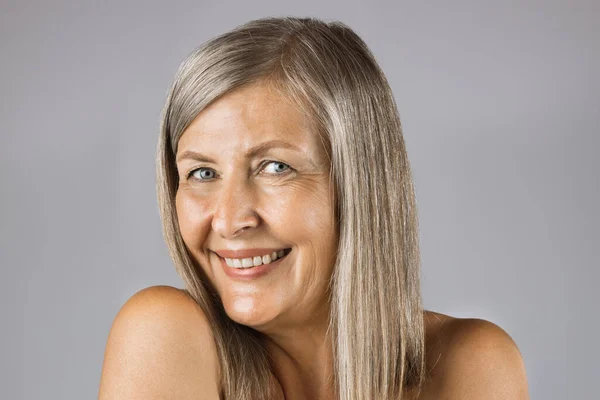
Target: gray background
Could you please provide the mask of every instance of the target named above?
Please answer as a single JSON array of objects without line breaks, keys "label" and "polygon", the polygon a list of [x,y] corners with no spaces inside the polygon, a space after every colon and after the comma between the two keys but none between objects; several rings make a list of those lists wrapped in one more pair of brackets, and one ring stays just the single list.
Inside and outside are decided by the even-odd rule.
[{"label": "gray background", "polygon": [[599,327],[597,305],[600,185],[599,180],[600,3],[592,1],[418,2],[279,1],[226,2],[179,1],[175,2],[121,1],[82,4],[77,1],[2,1],[0,21],[0,68],[1,288],[0,397],[4,399],[89,399],[97,397],[104,348],[110,325],[121,305],[136,291],[150,285],[164,284],[182,287],[162,240],[154,186],[154,157],[160,110],[179,62],[201,42],[251,19],[271,15],[313,16],[344,21],[356,30],[371,47],[391,83],[399,108],[416,184],[420,216],[423,269],[423,292],[426,308],[456,316],[486,318],[500,325],[517,341],[526,362],[532,399],[599,399]]}]

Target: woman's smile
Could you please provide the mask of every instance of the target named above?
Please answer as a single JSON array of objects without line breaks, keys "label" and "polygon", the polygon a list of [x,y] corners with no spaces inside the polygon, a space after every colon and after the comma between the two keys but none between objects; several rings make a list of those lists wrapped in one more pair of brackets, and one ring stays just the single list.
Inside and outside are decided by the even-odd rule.
[{"label": "woman's smile", "polygon": [[238,268],[248,268],[264,264],[268,264],[287,255],[291,249],[247,249],[245,250],[220,250],[214,252],[221,257],[220,258],[225,260],[226,264],[231,267]]},{"label": "woman's smile", "polygon": [[253,249],[233,251],[221,250],[215,252],[223,269],[228,276],[233,279],[257,279],[280,267],[282,261],[286,258],[292,249],[288,248],[279,250],[273,249]]}]

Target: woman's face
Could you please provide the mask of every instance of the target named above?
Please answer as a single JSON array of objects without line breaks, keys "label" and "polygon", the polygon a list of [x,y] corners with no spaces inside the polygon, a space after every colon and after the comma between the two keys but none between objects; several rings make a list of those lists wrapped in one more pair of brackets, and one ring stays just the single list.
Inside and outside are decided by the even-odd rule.
[{"label": "woman's face", "polygon": [[195,118],[179,140],[176,158],[179,180],[176,201],[177,217],[184,242],[219,294],[227,314],[234,320],[245,325],[266,330],[279,324],[295,324],[308,321],[327,306],[327,286],[334,266],[337,241],[332,194],[329,181],[330,166],[320,138],[307,117],[268,86],[255,84],[235,90],[215,101]]}]

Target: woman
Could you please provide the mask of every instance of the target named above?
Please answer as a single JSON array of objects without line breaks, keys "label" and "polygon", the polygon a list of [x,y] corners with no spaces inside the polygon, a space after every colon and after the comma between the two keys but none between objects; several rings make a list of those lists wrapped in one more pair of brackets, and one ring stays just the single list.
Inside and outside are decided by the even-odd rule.
[{"label": "woman", "polygon": [[187,290],[161,286],[145,289],[133,296],[117,315],[108,339],[99,398],[248,399],[528,399],[523,360],[511,337],[491,322],[456,318],[424,310],[420,299],[417,214],[411,175],[397,110],[389,85],[365,43],[347,25],[308,18],[265,18],[247,23],[202,45],[182,63],[169,93],[163,113],[157,158],[157,189],[166,242]]}]

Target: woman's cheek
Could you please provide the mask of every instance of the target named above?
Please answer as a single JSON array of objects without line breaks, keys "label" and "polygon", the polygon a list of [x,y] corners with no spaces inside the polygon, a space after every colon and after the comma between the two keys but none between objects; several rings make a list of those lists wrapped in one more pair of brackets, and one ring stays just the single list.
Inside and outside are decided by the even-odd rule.
[{"label": "woman's cheek", "polygon": [[332,215],[331,204],[328,196],[328,192],[323,187],[311,183],[298,183],[273,191],[268,198],[268,203],[269,213],[271,220],[288,227],[293,226],[295,232],[304,234],[307,231],[328,229]]},{"label": "woman's cheek", "polygon": [[176,199],[176,207],[180,230],[185,243],[191,248],[198,251],[200,247],[206,237],[210,228],[209,216],[210,214],[210,199],[205,196],[199,196],[190,189],[185,189],[177,192]]}]

